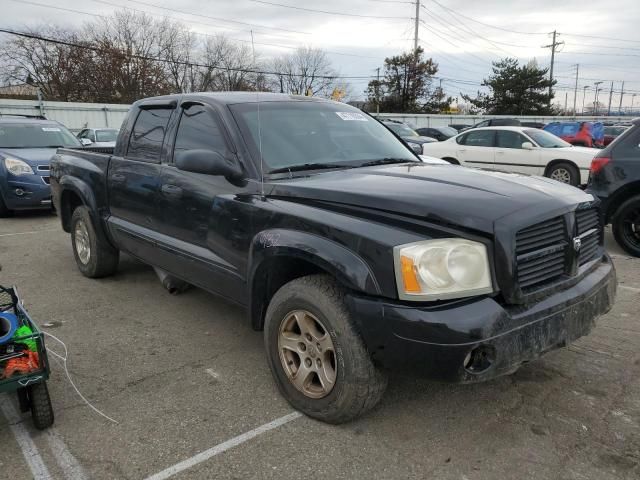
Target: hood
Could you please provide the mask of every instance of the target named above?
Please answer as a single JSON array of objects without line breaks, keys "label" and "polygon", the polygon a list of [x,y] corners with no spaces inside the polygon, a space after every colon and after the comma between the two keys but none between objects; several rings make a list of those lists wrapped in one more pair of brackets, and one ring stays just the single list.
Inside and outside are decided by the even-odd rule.
[{"label": "hood", "polygon": [[360,168],[319,173],[303,177],[274,181],[270,185],[269,195],[296,201],[320,201],[337,205],[348,205],[422,218],[441,224],[456,225],[493,234],[495,221],[519,211],[525,218],[546,212],[550,212],[583,202],[592,201],[593,197],[578,189],[546,178],[499,172],[484,171],[449,165],[431,165],[417,163],[409,165],[395,165]]},{"label": "hood", "polygon": [[431,137],[421,136],[405,136],[407,137],[402,137],[404,140],[410,143],[414,143],[421,144],[437,142],[437,140]]},{"label": "hood", "polygon": [[0,154],[4,157],[12,157],[24,161],[32,167],[39,165],[48,165],[52,156],[56,154],[57,148],[21,148],[17,149],[7,148],[0,148]]},{"label": "hood", "polygon": [[587,155],[595,156],[597,153],[601,151],[600,149],[580,146],[573,146],[569,147],[562,147],[561,150],[566,150],[574,152],[581,153]]}]

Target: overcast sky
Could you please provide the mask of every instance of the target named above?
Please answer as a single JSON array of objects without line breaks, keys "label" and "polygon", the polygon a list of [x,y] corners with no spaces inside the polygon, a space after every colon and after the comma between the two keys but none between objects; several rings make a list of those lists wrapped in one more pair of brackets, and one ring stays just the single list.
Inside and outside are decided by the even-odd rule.
[{"label": "overcast sky", "polygon": [[[607,2],[578,0],[423,0],[420,12],[420,44],[440,65],[438,76],[443,78],[443,87],[452,96],[475,92],[490,70],[490,62],[506,56],[516,57],[524,61],[535,58],[541,66],[549,66],[550,49],[541,47],[552,42],[548,33],[555,29],[559,32],[558,40],[566,43],[559,48],[555,70],[558,81],[556,101],[563,105],[566,91],[571,108],[575,79],[575,64],[580,64],[577,104],[581,107],[583,87],[588,85],[586,103],[594,101],[594,81],[602,81],[600,100],[608,103],[610,82],[614,81],[613,105],[617,108],[620,99],[621,83],[625,79],[623,105],[630,106],[632,93],[638,92],[634,105],[640,105],[640,5],[637,0],[611,0]],[[194,31],[207,34],[226,33],[229,37],[247,41],[253,29],[257,52],[264,58],[290,51],[292,46],[309,45],[327,50],[336,69],[344,76],[374,76],[376,67],[382,67],[384,57],[412,49],[416,5],[409,0],[324,0],[320,2],[303,2],[299,0],[268,0],[274,3],[343,14],[328,14],[288,8],[247,0],[35,0],[0,0],[3,13],[0,19],[0,26],[15,28],[50,23],[62,25],[78,25],[95,18],[87,14],[106,15],[123,8],[144,11],[160,18],[164,16],[183,21]],[[367,79],[349,79],[354,97],[362,97]]]}]

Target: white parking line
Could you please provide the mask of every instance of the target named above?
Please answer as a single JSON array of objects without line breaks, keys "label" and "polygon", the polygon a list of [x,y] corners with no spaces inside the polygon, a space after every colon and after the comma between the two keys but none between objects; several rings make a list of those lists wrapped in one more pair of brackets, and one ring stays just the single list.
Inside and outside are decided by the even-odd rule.
[{"label": "white parking line", "polygon": [[632,291],[638,293],[640,293],[640,288],[636,288],[623,285],[621,285],[617,286],[621,289]]},{"label": "white parking line", "polygon": [[69,480],[88,480],[88,476],[75,457],[70,453],[63,440],[55,430],[50,428],[46,432],[46,437],[54,457],[58,465],[63,472],[66,479]]},{"label": "white parking line", "polygon": [[0,237],[16,236],[21,235],[37,234],[38,233],[51,232],[58,231],[61,229],[42,229],[44,230],[32,231],[14,233],[10,233],[0,234]]},{"label": "white parking line", "polygon": [[0,408],[6,418],[20,448],[35,480],[47,480],[52,478],[35,444],[31,438],[29,432],[21,422],[20,416],[11,402],[7,394],[0,396]]},{"label": "white parking line", "polygon": [[294,412],[235,437],[209,449],[149,477],[145,480],[164,480],[182,471],[186,470],[215,456],[256,437],[261,434],[276,428],[301,417],[302,413]]}]

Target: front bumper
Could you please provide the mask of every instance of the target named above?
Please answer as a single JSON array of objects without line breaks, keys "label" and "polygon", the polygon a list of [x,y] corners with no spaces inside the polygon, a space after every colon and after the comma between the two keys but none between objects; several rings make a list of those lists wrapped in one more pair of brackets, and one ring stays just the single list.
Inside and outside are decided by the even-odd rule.
[{"label": "front bumper", "polygon": [[[610,259],[606,254],[597,265],[576,284],[529,305],[502,306],[492,298],[459,301],[433,307],[408,305],[353,295],[349,296],[349,305],[369,351],[377,364],[385,368],[415,371],[424,376],[437,380],[466,383],[482,381],[513,372],[522,364],[539,357],[548,351],[565,346],[590,332],[599,316],[609,311],[613,303],[616,290],[616,274]],[[485,361],[481,368],[465,368],[465,361],[478,356],[480,352],[489,353],[489,367]]]},{"label": "front bumper", "polygon": [[42,179],[47,177],[33,174],[20,177],[13,176],[0,180],[0,193],[6,205],[9,210],[21,210],[45,208],[49,210],[52,206],[50,185]]}]

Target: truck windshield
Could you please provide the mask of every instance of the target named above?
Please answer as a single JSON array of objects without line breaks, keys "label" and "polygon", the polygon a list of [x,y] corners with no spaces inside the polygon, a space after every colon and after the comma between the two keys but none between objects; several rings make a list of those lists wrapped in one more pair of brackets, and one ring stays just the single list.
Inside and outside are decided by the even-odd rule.
[{"label": "truck windshield", "polygon": [[260,102],[260,130],[258,126],[258,114],[257,103],[232,104],[230,108],[254,157],[259,159],[259,145],[262,149],[262,157],[265,164],[265,172],[290,168],[300,169],[313,169],[315,165],[322,165],[322,169],[331,166],[348,168],[363,166],[375,161],[396,162],[419,161],[415,155],[382,125],[374,119],[354,108],[341,104],[306,101],[283,102]]},{"label": "truck windshield", "polygon": [[26,123],[24,124],[0,124],[0,148],[47,148],[70,147],[79,147],[80,143],[67,129],[62,126],[57,124],[35,123]]},{"label": "truck windshield", "polygon": [[548,132],[542,130],[536,129],[531,129],[529,130],[525,130],[524,133],[534,140],[537,145],[544,148],[554,148],[569,147],[572,145],[558,137]]}]

